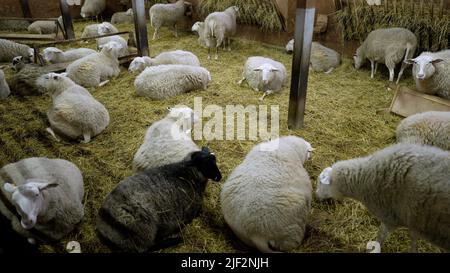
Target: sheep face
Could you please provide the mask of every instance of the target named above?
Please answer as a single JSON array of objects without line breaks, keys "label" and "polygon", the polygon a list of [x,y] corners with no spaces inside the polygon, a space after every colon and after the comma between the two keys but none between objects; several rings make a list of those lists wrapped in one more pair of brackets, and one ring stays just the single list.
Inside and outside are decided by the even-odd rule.
[{"label": "sheep face", "polygon": [[356,69],[360,69],[364,63],[364,57],[362,56],[362,52],[360,51],[362,51],[361,47],[357,49],[356,53],[353,58],[354,58],[354,64]]},{"label": "sheep face", "polygon": [[203,22],[195,22],[191,29],[192,32],[196,32],[199,33],[201,28],[205,25],[204,24]]},{"label": "sheep face", "polygon": [[205,178],[210,179],[217,182],[221,180],[222,176],[220,171],[216,163],[216,159],[215,155],[211,153],[207,147],[203,147],[201,151],[195,152],[190,155],[190,159],[189,164],[195,166],[202,174]]},{"label": "sheep face", "polygon": [[133,59],[133,60],[130,64],[128,70],[130,73],[134,73],[143,71],[144,70],[146,66],[145,61],[142,57],[137,57]]},{"label": "sheep face", "polygon": [[276,78],[276,72],[280,71],[279,70],[271,64],[266,63],[253,70],[256,72],[260,73],[261,75],[261,79],[264,85],[266,85],[268,84]]},{"label": "sheep face", "polygon": [[336,185],[334,185],[332,180],[331,177],[333,169],[330,167],[328,167],[319,175],[318,180],[316,193],[316,197],[320,200],[329,199],[331,198],[336,199],[340,199],[343,197],[341,193],[336,189]]},{"label": "sheep face", "polygon": [[114,29],[112,29],[111,25],[105,23],[101,23],[100,25],[99,23],[97,30],[99,35],[104,35],[113,33]]},{"label": "sheep face", "polygon": [[431,56],[424,55],[416,58],[415,59],[407,60],[406,63],[411,64],[413,64],[413,75],[419,80],[425,80],[429,78],[434,74],[436,70],[435,65],[436,64],[443,61],[442,59],[438,59]]},{"label": "sheep face", "polygon": [[50,48],[45,48],[43,51],[43,57],[46,62],[51,63],[56,60],[57,56],[63,53],[64,52],[59,49],[54,47],[48,47]]},{"label": "sheep face", "polygon": [[118,59],[120,54],[120,52],[122,49],[122,45],[114,41],[110,41],[102,46],[101,48],[101,52],[108,56],[109,56],[114,59]]},{"label": "sheep face", "polygon": [[23,57],[21,56],[17,56],[13,58],[12,63],[12,67],[14,71],[19,71],[24,65]]},{"label": "sheep face", "polygon": [[4,184],[4,189],[8,192],[12,194],[11,200],[17,211],[21,217],[21,225],[23,228],[28,230],[33,228],[36,224],[37,218],[42,211],[44,207],[44,201],[43,197],[42,192],[50,188],[58,186],[58,184],[54,183],[45,183],[38,181],[29,181],[28,183],[21,185],[17,187],[11,184],[7,183]]},{"label": "sheep face", "polygon": [[39,77],[36,81],[36,85],[45,90],[49,92],[51,92],[59,89],[64,81],[69,80],[66,76],[65,72],[61,74],[55,73],[49,73]]}]

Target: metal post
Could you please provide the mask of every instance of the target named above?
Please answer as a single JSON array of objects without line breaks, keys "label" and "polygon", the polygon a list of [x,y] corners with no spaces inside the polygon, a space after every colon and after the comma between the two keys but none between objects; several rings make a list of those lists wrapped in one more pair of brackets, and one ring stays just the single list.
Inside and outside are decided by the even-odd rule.
[{"label": "metal post", "polygon": [[132,0],[132,5],[134,16],[135,28],[136,40],[138,52],[139,56],[149,56],[149,47],[147,33],[145,9],[145,5],[144,0]]},{"label": "metal post", "polygon": [[296,12],[294,53],[293,57],[291,83],[288,119],[288,127],[291,129],[301,129],[304,125],[304,119],[306,100],[309,71],[310,57],[313,34],[315,10],[314,5],[308,0],[299,0],[297,3],[297,8]]},{"label": "metal post", "polygon": [[29,0],[20,0],[21,7],[23,14],[25,18],[32,18],[32,16],[30,8],[28,1]]},{"label": "metal post", "polygon": [[63,21],[64,25],[65,35],[65,39],[74,39],[75,37],[72,20],[70,12],[69,7],[66,0],[60,0],[60,8]]}]

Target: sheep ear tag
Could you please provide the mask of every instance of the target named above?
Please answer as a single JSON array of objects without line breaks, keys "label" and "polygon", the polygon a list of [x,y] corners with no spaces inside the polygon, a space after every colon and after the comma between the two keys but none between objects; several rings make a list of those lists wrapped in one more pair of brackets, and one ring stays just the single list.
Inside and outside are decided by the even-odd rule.
[{"label": "sheep ear tag", "polygon": [[330,179],[332,168],[328,167],[319,175],[319,179],[320,183],[324,184],[325,185],[330,185],[331,183],[331,177]]}]

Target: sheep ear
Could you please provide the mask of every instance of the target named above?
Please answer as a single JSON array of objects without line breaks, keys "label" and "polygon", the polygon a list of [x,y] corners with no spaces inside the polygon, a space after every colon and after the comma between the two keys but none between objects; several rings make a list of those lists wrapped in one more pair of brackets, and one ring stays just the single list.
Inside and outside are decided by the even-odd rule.
[{"label": "sheep ear", "polygon": [[210,153],[210,151],[208,147],[204,146],[202,148],[202,152],[209,153]]},{"label": "sheep ear", "polygon": [[18,188],[12,184],[8,183],[5,183],[3,187],[6,192],[12,193]]},{"label": "sheep ear", "polygon": [[415,59],[408,59],[404,61],[404,63],[409,64],[414,64],[415,63]]},{"label": "sheep ear", "polygon": [[59,186],[59,184],[55,183],[40,183],[40,185],[38,187],[39,191],[41,192],[45,190]]},{"label": "sheep ear", "polygon": [[430,63],[435,64],[445,61],[442,59],[436,59],[434,60]]},{"label": "sheep ear", "polygon": [[326,185],[330,185],[331,183],[331,175],[332,169],[331,167],[327,167],[319,176],[319,182],[322,184]]}]

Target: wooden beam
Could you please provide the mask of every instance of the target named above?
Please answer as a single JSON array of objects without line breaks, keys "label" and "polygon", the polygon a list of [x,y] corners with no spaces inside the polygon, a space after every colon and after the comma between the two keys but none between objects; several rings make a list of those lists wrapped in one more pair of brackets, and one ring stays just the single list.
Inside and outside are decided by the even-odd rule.
[{"label": "wooden beam", "polygon": [[139,56],[149,56],[149,48],[146,23],[146,18],[145,5],[144,0],[132,0],[132,5],[134,16],[136,40],[138,52]]},{"label": "wooden beam", "polygon": [[26,18],[32,18],[32,16],[28,0],[20,0],[20,3],[23,15]]},{"label": "wooden beam", "polygon": [[69,7],[67,3],[67,0],[60,0],[60,7],[62,18],[63,19],[65,34],[64,32],[65,39],[74,39],[75,37],[74,29]]},{"label": "wooden beam", "polygon": [[296,14],[294,52],[292,66],[292,70],[290,96],[288,119],[288,127],[291,129],[301,129],[304,125],[304,118],[309,70],[311,47],[313,35],[315,10],[313,1],[302,0],[298,0]]}]

